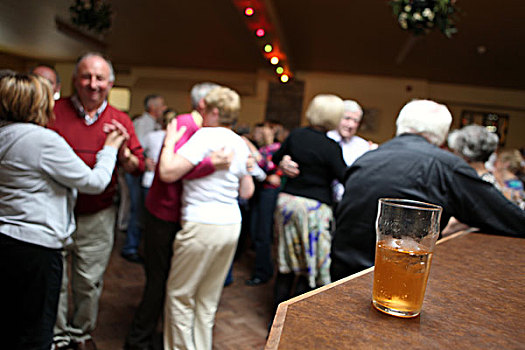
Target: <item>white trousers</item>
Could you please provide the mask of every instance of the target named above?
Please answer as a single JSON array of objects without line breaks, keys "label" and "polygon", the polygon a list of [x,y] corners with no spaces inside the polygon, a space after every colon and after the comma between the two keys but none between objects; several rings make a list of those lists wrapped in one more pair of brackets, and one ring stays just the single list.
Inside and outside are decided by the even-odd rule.
[{"label": "white trousers", "polygon": [[164,349],[169,350],[173,349],[206,350],[212,349],[212,336],[215,314],[217,310],[225,279],[232,262],[240,232],[241,224],[223,225],[214,225],[189,222],[183,222],[181,231],[177,232],[173,247],[173,254],[170,271],[167,283],[164,319]]}]

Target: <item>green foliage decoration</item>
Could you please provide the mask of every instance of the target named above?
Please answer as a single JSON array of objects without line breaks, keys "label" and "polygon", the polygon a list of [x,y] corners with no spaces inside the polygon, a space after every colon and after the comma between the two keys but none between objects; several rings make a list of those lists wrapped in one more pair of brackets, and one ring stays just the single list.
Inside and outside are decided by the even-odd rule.
[{"label": "green foliage decoration", "polygon": [[409,31],[416,35],[423,35],[428,33],[432,30],[438,28],[446,37],[451,38],[453,34],[457,33],[457,29],[455,25],[459,11],[456,5],[456,0],[392,0],[388,2],[392,9],[393,13],[402,29]]},{"label": "green foliage decoration", "polygon": [[72,23],[80,27],[99,34],[103,34],[110,29],[112,22],[112,12],[111,5],[104,0],[74,0],[73,4],[69,8]]}]

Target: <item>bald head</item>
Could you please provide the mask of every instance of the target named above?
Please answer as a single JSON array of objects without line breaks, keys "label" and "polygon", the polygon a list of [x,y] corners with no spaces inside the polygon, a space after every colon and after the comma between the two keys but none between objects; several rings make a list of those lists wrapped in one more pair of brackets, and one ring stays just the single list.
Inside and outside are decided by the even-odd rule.
[{"label": "bald head", "polygon": [[101,106],[108,95],[109,91],[113,85],[114,76],[111,64],[102,56],[95,54],[90,54],[80,58],[76,66],[73,78],[73,82],[80,101],[85,109],[89,112],[97,109]]},{"label": "bald head", "polygon": [[34,68],[33,69],[31,73],[42,77],[48,80],[52,87],[54,95],[55,94],[59,93],[60,91],[61,86],[59,77],[57,73],[53,68],[43,65],[39,65]]}]

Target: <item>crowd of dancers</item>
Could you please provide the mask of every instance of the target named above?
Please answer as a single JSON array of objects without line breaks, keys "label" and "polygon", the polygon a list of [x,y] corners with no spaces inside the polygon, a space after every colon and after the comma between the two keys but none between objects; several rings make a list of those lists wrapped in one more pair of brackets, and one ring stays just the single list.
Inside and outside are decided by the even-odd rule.
[{"label": "crowd of dancers", "polygon": [[414,100],[407,103],[396,118],[396,137],[379,145],[356,135],[364,113],[359,103],[331,94],[318,94],[307,104],[305,126],[288,130],[276,120],[258,124],[250,136],[234,132],[242,102],[238,93],[230,88],[207,82],[194,85],[190,93],[193,111],[180,115],[167,107],[163,97],[155,93],[144,99],[145,114],[133,120],[109,104],[107,98],[115,79],[112,63],[99,53],[87,53],[78,59],[73,74],[74,95],[56,100],[61,82],[52,67],[38,66],[28,74],[2,70],[0,78],[0,272],[5,284],[0,290],[2,342],[10,349],[96,349],[91,333],[95,329],[104,275],[113,246],[117,215],[115,196],[125,182],[131,208],[121,257],[144,265],[147,283],[124,344],[124,349],[149,349],[159,321],[163,322],[164,349],[212,349],[214,320],[224,285],[228,282],[241,231],[247,232],[256,255],[252,275],[245,283],[250,286],[262,285],[275,277],[273,310],[280,302],[374,265],[377,200],[384,197],[405,198],[437,204],[443,207],[441,226],[444,234],[468,227],[487,233],[523,237],[525,225],[522,156],[518,150],[498,150],[498,136],[475,124],[449,133],[453,117],[446,106],[430,100]]}]

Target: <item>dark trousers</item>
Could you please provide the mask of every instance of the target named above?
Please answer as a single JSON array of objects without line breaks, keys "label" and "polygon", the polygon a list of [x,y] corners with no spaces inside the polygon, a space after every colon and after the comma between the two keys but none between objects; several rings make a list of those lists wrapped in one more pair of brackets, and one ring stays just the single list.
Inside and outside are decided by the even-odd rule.
[{"label": "dark trousers", "polygon": [[330,268],[330,274],[332,282],[334,282],[338,280],[346,277],[370,267],[371,266],[352,266],[354,267],[349,266],[345,263],[339,259],[338,259],[332,255],[332,258]]},{"label": "dark trousers", "polygon": [[126,345],[129,347],[142,347],[147,348],[150,344],[163,309],[165,296],[166,281],[168,276],[171,262],[172,253],[172,247],[175,235],[181,228],[181,224],[162,220],[154,216],[147,210],[145,210],[145,228],[143,237],[144,241],[144,256],[146,280],[146,284],[143,293],[142,299],[134,316],[131,328],[126,339]]},{"label": "dark trousers", "polygon": [[251,236],[256,255],[255,262],[255,267],[253,276],[265,281],[272,278],[274,271],[272,256],[271,251],[272,250],[274,214],[279,189],[266,188],[260,190],[258,198],[252,210],[252,220],[254,220],[252,227]]},{"label": "dark trousers", "polygon": [[141,238],[141,223],[142,215],[144,210],[143,206],[144,200],[142,188],[141,184],[142,176],[137,176],[127,173],[126,172],[125,177],[129,192],[130,200],[130,210],[125,242],[121,252],[124,254],[137,254]]},{"label": "dark trousers", "polygon": [[56,320],[63,268],[62,257],[60,249],[51,249],[13,239],[0,233],[0,279],[2,283],[0,290],[0,348],[16,350],[50,349],[53,338],[53,330]]},{"label": "dark trousers", "polygon": [[309,286],[308,277],[303,275],[296,275],[293,273],[286,273],[286,274],[278,272],[277,275],[274,287],[274,314],[277,310],[277,308],[280,303],[292,298],[310,291],[314,289]]}]

